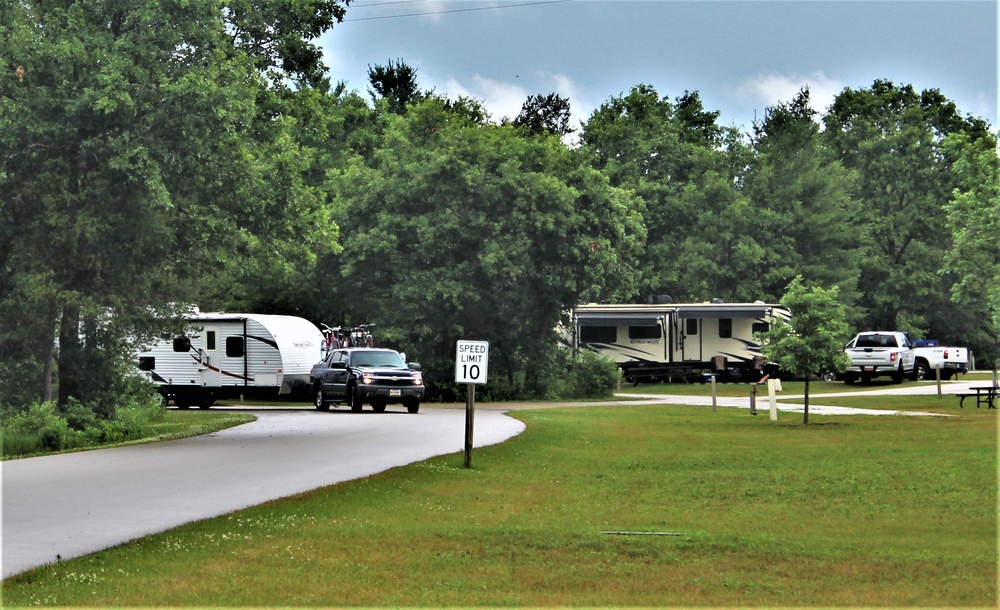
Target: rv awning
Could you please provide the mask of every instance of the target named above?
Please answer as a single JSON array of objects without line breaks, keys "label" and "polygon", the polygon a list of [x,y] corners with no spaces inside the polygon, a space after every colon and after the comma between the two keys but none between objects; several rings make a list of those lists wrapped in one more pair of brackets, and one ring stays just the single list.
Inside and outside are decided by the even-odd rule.
[{"label": "rv awning", "polygon": [[615,314],[590,314],[583,316],[577,316],[577,326],[659,326],[661,318],[644,314],[631,315]]},{"label": "rv awning", "polygon": [[735,307],[717,306],[712,306],[685,308],[681,309],[678,313],[679,317],[683,319],[692,318],[761,318],[767,315],[770,309],[768,306]]}]

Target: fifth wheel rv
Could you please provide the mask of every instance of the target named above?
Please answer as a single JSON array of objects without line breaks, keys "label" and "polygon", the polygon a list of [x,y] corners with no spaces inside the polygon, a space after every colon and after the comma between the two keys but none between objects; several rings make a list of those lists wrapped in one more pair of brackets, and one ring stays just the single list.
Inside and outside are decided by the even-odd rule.
[{"label": "fifth wheel rv", "polygon": [[321,359],[322,334],[315,325],[304,319],[291,316],[231,313],[199,313],[188,316],[189,330],[184,335],[157,342],[135,356],[138,366],[158,388],[162,395],[183,410],[192,406],[209,409],[219,398],[276,398],[280,395],[308,392],[310,367]]},{"label": "fifth wheel rv", "polygon": [[714,301],[710,303],[686,304],[664,303],[642,304],[590,304],[577,306],[572,313],[574,350],[590,349],[617,362],[626,380],[633,383],[681,379],[690,380],[713,374],[727,379],[755,381],[765,372],[770,372],[755,334],[767,331],[775,318],[790,320],[790,312],[784,306],[762,303],[723,303]]}]

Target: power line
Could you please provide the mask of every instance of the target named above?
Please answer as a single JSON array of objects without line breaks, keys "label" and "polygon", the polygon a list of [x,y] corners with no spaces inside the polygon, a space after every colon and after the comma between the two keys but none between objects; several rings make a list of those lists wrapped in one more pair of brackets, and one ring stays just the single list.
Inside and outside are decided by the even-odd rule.
[{"label": "power line", "polygon": [[[345,18],[343,22],[378,20],[456,13],[492,10],[521,7],[534,6],[571,2],[575,0],[537,0],[539,1],[526,2],[493,6],[477,7],[457,9],[448,9],[442,10],[368,17],[350,18]],[[370,5],[358,6],[355,8],[362,8],[375,7],[396,4],[405,4],[424,1],[425,0],[396,0]]]}]

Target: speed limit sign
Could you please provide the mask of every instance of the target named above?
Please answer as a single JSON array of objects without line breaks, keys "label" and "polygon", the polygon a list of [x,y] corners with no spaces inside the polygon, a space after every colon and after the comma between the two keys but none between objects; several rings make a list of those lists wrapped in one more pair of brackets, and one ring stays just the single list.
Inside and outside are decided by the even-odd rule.
[{"label": "speed limit sign", "polygon": [[455,382],[461,384],[483,384],[487,383],[489,343],[485,341],[472,341],[460,340],[457,342],[456,355]]}]

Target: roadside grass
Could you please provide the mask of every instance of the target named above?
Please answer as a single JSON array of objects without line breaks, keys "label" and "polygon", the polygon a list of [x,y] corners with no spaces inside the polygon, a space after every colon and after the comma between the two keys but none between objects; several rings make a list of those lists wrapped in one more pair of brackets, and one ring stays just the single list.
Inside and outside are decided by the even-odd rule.
[{"label": "roadside grass", "polygon": [[[889,379],[878,378],[867,384],[858,384],[848,385],[841,381],[828,382],[817,380],[810,380],[809,387],[811,397],[819,394],[864,392],[870,390],[914,387],[921,385],[933,384],[933,382],[919,382],[905,381],[901,384],[895,384]],[[627,394],[711,396],[711,383],[657,383],[633,385],[622,385],[618,393]],[[716,383],[717,397],[744,397],[749,396],[753,383]],[[794,381],[782,380],[782,391],[779,395],[800,395],[805,393],[805,381]],[[991,381],[991,374],[977,373],[959,376],[955,381]],[[758,389],[758,396],[765,388],[761,384]]]},{"label": "roadside grass", "polygon": [[218,411],[214,412],[202,411],[187,412],[165,409],[159,419],[149,423],[149,433],[141,437],[119,442],[111,442],[72,448],[61,451],[51,451],[29,454],[6,455],[0,454],[0,460],[8,460],[82,451],[100,449],[165,441],[207,434],[253,421],[257,418],[247,413]]},{"label": "roadside grass", "polygon": [[[997,454],[995,413],[965,409],[954,418],[813,416],[811,425],[750,417],[745,410],[666,406],[616,406],[514,412],[528,430],[506,443],[475,450],[472,469],[462,468],[462,454],[449,455],[189,525],[85,557],[26,572],[3,582],[3,606],[756,606],[997,606]],[[884,397],[857,398],[859,406],[885,404]]]}]

